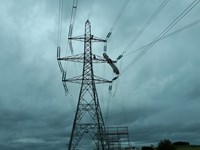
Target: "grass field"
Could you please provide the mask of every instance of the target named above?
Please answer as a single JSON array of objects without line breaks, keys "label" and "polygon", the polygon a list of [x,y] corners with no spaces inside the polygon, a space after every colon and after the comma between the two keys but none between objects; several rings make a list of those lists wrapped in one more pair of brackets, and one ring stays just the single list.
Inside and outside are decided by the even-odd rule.
[{"label": "grass field", "polygon": [[184,147],[186,148],[176,148],[176,150],[200,150],[200,148],[188,147]]},{"label": "grass field", "polygon": [[187,146],[183,147],[176,147],[176,150],[200,150],[200,149],[199,145],[198,147],[196,146]]},{"label": "grass field", "polygon": [[[200,146],[178,146],[180,147],[175,147],[175,150],[200,150]],[[154,150],[157,150],[157,148],[154,148]]]}]

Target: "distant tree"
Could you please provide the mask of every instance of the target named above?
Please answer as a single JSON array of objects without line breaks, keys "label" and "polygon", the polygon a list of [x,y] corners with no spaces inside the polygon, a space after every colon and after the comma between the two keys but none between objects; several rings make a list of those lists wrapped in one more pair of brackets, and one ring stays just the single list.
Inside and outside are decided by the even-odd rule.
[{"label": "distant tree", "polygon": [[190,144],[191,143],[187,142],[177,141],[179,142],[174,142],[173,145],[178,146],[189,146]]},{"label": "distant tree", "polygon": [[160,141],[158,145],[157,150],[175,150],[174,146],[170,140],[166,139],[161,141]]},{"label": "distant tree", "polygon": [[143,149],[141,150],[153,150],[153,147],[145,146],[141,148]]}]

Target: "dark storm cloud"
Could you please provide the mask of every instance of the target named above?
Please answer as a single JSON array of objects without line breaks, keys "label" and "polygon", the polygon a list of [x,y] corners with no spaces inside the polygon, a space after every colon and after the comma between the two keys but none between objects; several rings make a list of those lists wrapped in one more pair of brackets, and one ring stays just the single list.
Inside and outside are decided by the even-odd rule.
[{"label": "dark storm cloud", "polygon": [[[51,60],[55,59],[55,52],[53,52],[56,39],[54,35],[56,34],[55,28],[56,20],[55,16],[50,16],[54,13],[57,13],[57,9],[49,11],[46,1],[39,3],[39,1],[8,1],[4,2],[1,2],[2,10],[1,16],[2,20],[0,26],[1,53],[0,57],[1,59],[1,82],[0,86],[1,90],[0,103],[0,109],[1,119],[0,128],[1,134],[0,139],[0,149],[63,149],[65,148],[67,133],[65,129],[67,129],[66,124],[71,121],[71,116],[67,116],[67,109],[60,109],[62,107],[67,108],[68,106],[65,100],[62,87],[59,87],[59,74],[56,73],[58,70],[56,62]],[[43,25],[47,24],[51,25],[51,27],[45,26]],[[47,21],[45,17],[51,18]],[[59,92],[63,96],[59,96]]]},{"label": "dark storm cloud", "polygon": [[[69,139],[74,115],[74,107],[71,101],[73,96],[64,97],[64,92],[61,82],[61,76],[57,65],[56,58],[57,21],[58,9],[58,1],[21,0],[17,1],[9,0],[5,2],[1,1],[0,7],[1,11],[0,16],[0,45],[1,49],[0,54],[0,66],[1,72],[0,87],[1,91],[0,100],[0,149],[6,150],[25,149],[34,149],[39,150],[52,149],[66,149],[65,146]],[[134,65],[121,76],[118,84],[113,84],[113,89],[118,88],[115,96],[110,99],[102,91],[101,85],[97,89],[104,96],[99,95],[100,99],[105,98],[102,107],[104,111],[104,116],[107,117],[106,123],[116,126],[125,125],[129,127],[131,141],[135,144],[139,144],[155,143],[165,138],[169,138],[174,141],[179,140],[185,140],[197,144],[200,142],[200,138],[198,135],[200,131],[199,113],[200,87],[199,77],[200,71],[199,66],[200,62],[199,41],[199,24],[192,28],[172,36],[156,44],[138,63]],[[115,30],[108,45],[108,53],[110,57],[114,59],[119,55],[142,26],[161,3],[157,1],[130,1]],[[92,25],[92,32],[99,37],[105,37],[111,26],[115,17],[123,3],[104,0],[100,1],[96,0],[92,9],[90,18]],[[188,5],[190,1],[185,0],[183,1],[169,1],[166,7],[163,11],[144,33],[144,34],[133,47],[131,47],[130,51],[148,43],[153,39]],[[84,23],[88,16],[88,4],[80,1],[78,6],[77,17],[75,25],[74,35],[83,34]],[[63,42],[65,42],[71,9],[72,1],[64,1],[64,15]],[[183,26],[190,22],[198,19],[199,5],[193,11],[182,20],[173,30]],[[132,54],[124,57],[120,70],[129,62],[134,58],[137,53]],[[80,90],[76,87],[70,85],[69,86],[73,94]],[[94,50],[99,54],[104,47],[101,45]],[[107,75],[113,73],[109,67],[105,71]],[[101,75],[100,69],[98,67],[97,74]],[[82,49],[82,45],[75,49]],[[74,71],[73,67],[68,68]],[[116,65],[120,66],[120,62]],[[91,1],[88,0],[91,6]]]}]

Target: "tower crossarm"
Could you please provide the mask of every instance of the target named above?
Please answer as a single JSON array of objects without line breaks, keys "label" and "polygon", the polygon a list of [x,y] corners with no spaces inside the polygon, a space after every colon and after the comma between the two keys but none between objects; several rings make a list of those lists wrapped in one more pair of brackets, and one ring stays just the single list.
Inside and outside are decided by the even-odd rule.
[{"label": "tower crossarm", "polygon": [[82,63],[84,59],[84,54],[76,54],[78,55],[74,55],[65,57],[57,58],[57,60],[62,60],[67,61],[78,62]]},{"label": "tower crossarm", "polygon": [[[58,57],[57,60],[62,61],[67,61],[76,62],[83,63],[84,59],[84,54],[82,54],[84,53],[80,54],[64,57]],[[92,54],[92,62],[95,63],[107,63],[107,60],[104,58],[98,55]],[[113,61],[114,63],[117,61]]]},{"label": "tower crossarm", "polygon": [[83,80],[81,74],[80,76],[76,76],[71,78],[66,79],[64,78],[63,77],[62,82],[68,82],[73,83],[82,84],[82,80],[83,82],[89,82],[94,81],[96,85],[97,84],[110,83],[112,83],[112,80],[108,80],[95,75],[94,74],[94,79],[84,79],[84,81]]},{"label": "tower crossarm", "polygon": [[97,37],[92,35],[91,34],[90,39],[87,38],[87,39],[86,38],[86,36],[85,35],[82,35],[78,36],[70,37],[67,39],[72,40],[85,42],[85,40],[86,40],[90,40],[92,42],[107,42],[107,40],[100,38]]}]

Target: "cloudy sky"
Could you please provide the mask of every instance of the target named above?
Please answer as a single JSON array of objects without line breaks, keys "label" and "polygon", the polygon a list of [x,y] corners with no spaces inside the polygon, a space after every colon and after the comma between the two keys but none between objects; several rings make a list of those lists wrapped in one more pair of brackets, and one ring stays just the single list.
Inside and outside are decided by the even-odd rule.
[{"label": "cloudy sky", "polygon": [[[0,149],[5,150],[36,150],[55,149],[62,150],[66,149],[65,144],[68,143],[69,138],[79,91],[79,87],[71,84],[68,85],[70,92],[66,97],[61,82],[61,76],[56,59],[57,33],[59,0],[0,0],[0,68],[1,72],[0,85],[1,92],[0,99]],[[198,24],[188,29],[173,35],[157,43],[136,63],[127,69],[113,85],[113,90],[110,96],[108,90],[108,85],[97,86],[99,97],[106,124],[110,126],[129,126],[129,131],[130,139],[133,145],[145,145],[156,144],[161,140],[166,138],[174,141],[188,141],[193,144],[200,144],[200,73],[199,44],[200,25]],[[164,0],[130,0],[124,12],[116,26],[108,45],[108,54],[112,59],[116,59],[123,51],[148,20],[163,1]],[[91,6],[93,0],[79,1],[76,19],[74,27],[74,35],[82,35],[84,32],[84,23],[87,19],[91,8],[90,20],[92,25],[92,31],[94,35],[103,38],[107,35],[124,1],[109,0],[95,0],[92,7]],[[145,31],[133,46],[129,48],[127,53],[117,65],[122,71],[139,53],[133,51],[149,43],[167,27],[193,0],[170,0],[165,7]],[[66,50],[66,41],[72,5],[72,0],[64,0],[62,40],[62,48]],[[169,33],[185,26],[199,19],[200,4],[198,4],[175,26],[171,29]],[[95,65],[96,74],[111,79],[114,75],[110,67],[106,65]],[[81,66],[70,63],[66,68],[73,76],[81,73]],[[102,55],[103,51],[103,44],[98,44],[93,46],[93,52]],[[74,52],[78,54],[83,51],[83,44],[74,42]]]}]

